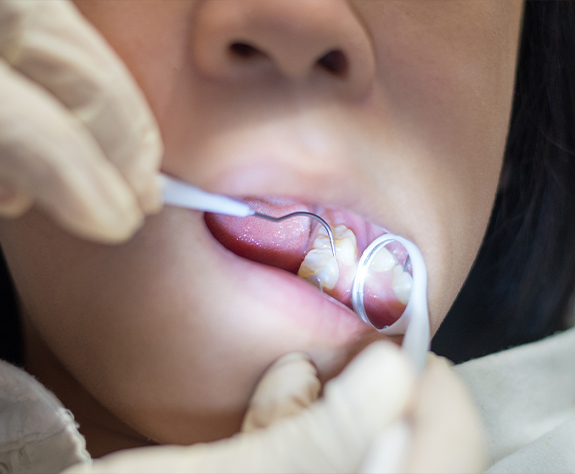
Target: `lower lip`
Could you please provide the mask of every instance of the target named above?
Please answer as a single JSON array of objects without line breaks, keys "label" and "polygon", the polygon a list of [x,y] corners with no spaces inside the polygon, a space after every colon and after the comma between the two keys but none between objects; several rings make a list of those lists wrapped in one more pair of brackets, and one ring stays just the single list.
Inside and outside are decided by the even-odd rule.
[{"label": "lower lip", "polygon": [[245,259],[236,255],[219,244],[204,225],[202,218],[203,230],[213,244],[204,251],[209,252],[215,267],[224,269],[225,273],[240,283],[242,292],[270,308],[270,317],[287,318],[297,324],[299,330],[304,330],[336,344],[343,344],[355,340],[363,334],[374,334],[377,330],[361,320],[352,310],[340,303],[324,296],[312,285],[289,272]]}]

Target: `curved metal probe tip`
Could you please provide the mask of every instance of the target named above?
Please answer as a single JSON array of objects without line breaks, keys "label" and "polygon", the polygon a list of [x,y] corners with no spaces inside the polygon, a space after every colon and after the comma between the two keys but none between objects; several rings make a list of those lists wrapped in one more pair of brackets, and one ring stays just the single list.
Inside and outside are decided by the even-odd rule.
[{"label": "curved metal probe tip", "polygon": [[317,221],[324,227],[328,235],[330,243],[332,253],[334,258],[336,257],[336,253],[333,232],[331,228],[327,222],[322,218],[314,213],[303,211],[298,211],[279,217],[275,217],[255,212],[252,216],[258,217],[269,220],[275,222],[279,222],[290,218],[303,216],[304,217],[308,217]]},{"label": "curved metal probe tip", "polygon": [[408,253],[406,260],[404,264],[403,271],[406,272],[410,262],[410,257]]}]

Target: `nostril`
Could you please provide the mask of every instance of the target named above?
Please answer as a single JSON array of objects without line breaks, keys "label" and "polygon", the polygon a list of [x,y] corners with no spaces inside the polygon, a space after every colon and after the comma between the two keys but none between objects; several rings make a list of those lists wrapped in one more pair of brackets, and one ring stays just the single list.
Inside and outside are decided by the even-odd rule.
[{"label": "nostril", "polygon": [[241,42],[234,42],[228,47],[233,55],[244,58],[248,58],[263,55],[264,53],[249,44]]},{"label": "nostril", "polygon": [[342,51],[338,50],[334,50],[327,53],[317,60],[317,64],[323,69],[335,75],[340,76],[345,76],[348,70],[348,61],[345,55]]}]

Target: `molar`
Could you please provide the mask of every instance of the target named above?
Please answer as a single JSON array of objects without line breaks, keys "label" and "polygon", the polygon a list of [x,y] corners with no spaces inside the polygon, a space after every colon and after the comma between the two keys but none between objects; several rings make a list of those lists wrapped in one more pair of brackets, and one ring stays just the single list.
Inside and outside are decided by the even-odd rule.
[{"label": "molar", "polygon": [[398,263],[398,262],[394,254],[390,252],[387,248],[383,247],[376,252],[370,265],[370,270],[380,273],[392,270]]},{"label": "molar", "polygon": [[412,287],[413,280],[411,275],[403,270],[402,266],[398,265],[395,265],[392,270],[393,277],[392,282],[392,287],[399,301],[404,304],[407,305],[410,295]]},{"label": "molar", "polygon": [[357,261],[357,241],[354,232],[346,226],[342,224],[335,227],[334,232],[334,241],[336,249],[337,262],[347,266],[354,266]]},{"label": "molar", "polygon": [[320,228],[312,244],[312,248],[307,254],[302,263],[297,275],[316,284],[319,281],[323,289],[330,290],[334,288],[340,276],[339,266],[355,266],[357,258],[357,242],[353,231],[344,225],[338,225],[333,229],[336,258],[333,257],[330,244],[329,238],[325,229]]},{"label": "molar", "polygon": [[298,276],[308,280],[315,284],[318,282],[323,289],[330,290],[334,288],[339,278],[339,270],[336,258],[334,258],[330,249],[318,248],[312,248],[306,255],[298,271]]}]

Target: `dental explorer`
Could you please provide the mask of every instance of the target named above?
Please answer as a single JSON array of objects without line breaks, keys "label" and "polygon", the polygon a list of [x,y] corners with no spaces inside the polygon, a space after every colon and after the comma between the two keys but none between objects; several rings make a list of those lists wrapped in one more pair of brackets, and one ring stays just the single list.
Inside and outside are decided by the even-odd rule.
[{"label": "dental explorer", "polygon": [[328,235],[333,256],[336,257],[334,237],[333,233],[328,223],[322,218],[314,213],[303,211],[299,211],[287,214],[279,217],[275,217],[260,213],[255,211],[247,204],[225,196],[213,193],[210,193],[188,183],[174,179],[164,174],[160,174],[160,181],[164,203],[196,210],[239,217],[247,217],[252,216],[268,220],[273,222],[277,222],[296,217],[308,217],[317,221],[324,227]]}]

